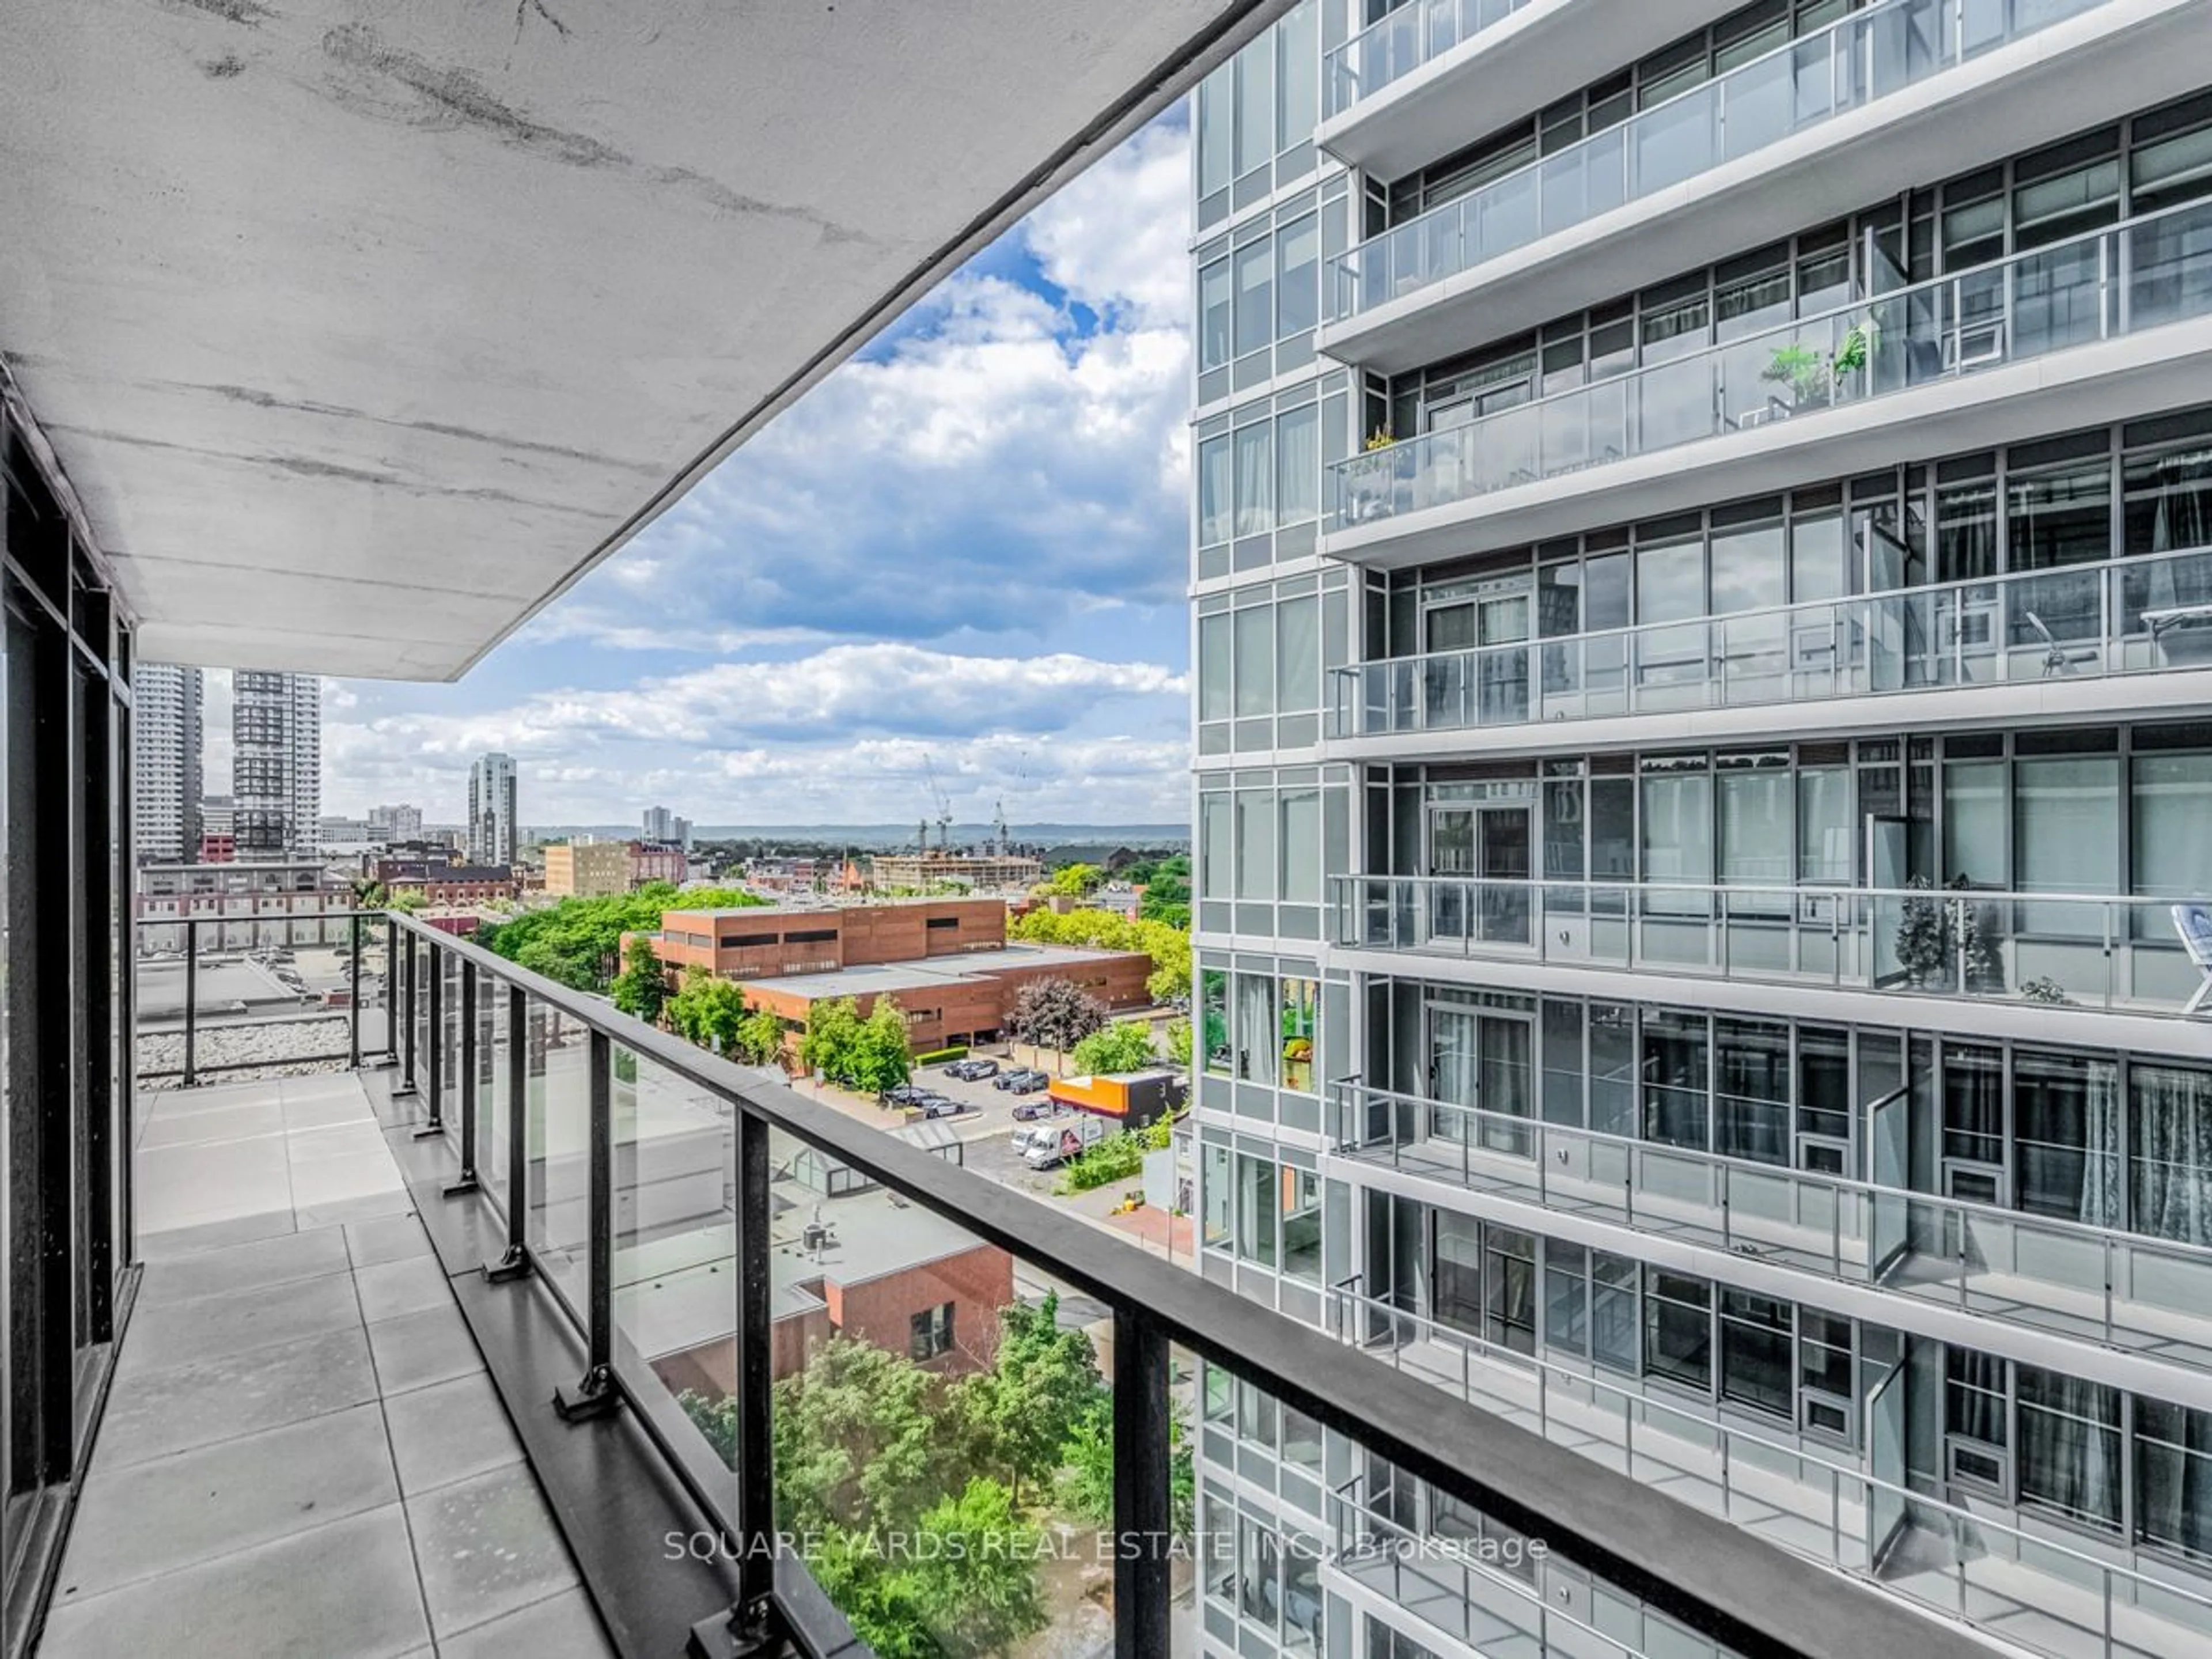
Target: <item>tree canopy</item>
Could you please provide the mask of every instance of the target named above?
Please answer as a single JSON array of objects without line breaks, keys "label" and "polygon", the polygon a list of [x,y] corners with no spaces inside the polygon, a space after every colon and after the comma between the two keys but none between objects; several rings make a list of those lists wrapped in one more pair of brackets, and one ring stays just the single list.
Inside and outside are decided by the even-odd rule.
[{"label": "tree canopy", "polygon": [[906,1018],[894,999],[886,995],[877,998],[866,1019],[860,1018],[856,1000],[850,997],[820,1000],[810,1005],[806,1031],[800,1046],[800,1060],[807,1068],[848,1087],[873,1094],[907,1080],[912,1072]]},{"label": "tree canopy", "polygon": [[1010,1021],[1015,1035],[1032,1044],[1065,1053],[1104,1025],[1107,1016],[1103,1006],[1071,981],[1055,977],[1029,981],[1018,989]]},{"label": "tree canopy", "polygon": [[1147,981],[1147,992],[1159,1002],[1188,997],[1191,985],[1191,946],[1187,931],[1158,920],[1131,919],[1102,909],[1078,909],[1063,915],[1040,908],[1018,918],[1009,929],[1010,937],[1025,941],[1106,950],[1140,951],[1152,957],[1155,969]]},{"label": "tree canopy", "polygon": [[1074,1046],[1069,1060],[1076,1072],[1097,1075],[1139,1071],[1158,1063],[1149,1024],[1141,1021],[1118,1021],[1079,1040]]},{"label": "tree canopy", "polygon": [[593,897],[568,897],[479,930],[476,941],[526,969],[579,990],[605,991],[616,971],[623,933],[658,931],[663,912],[676,908],[706,909],[761,906],[769,902],[740,888],[713,889],[682,892],[665,882],[647,884],[631,893]]},{"label": "tree canopy", "polygon": [[1088,896],[1097,890],[1104,883],[1104,873],[1097,866],[1078,862],[1063,866],[1053,872],[1045,884],[1046,890],[1054,895],[1080,898]]},{"label": "tree canopy", "polygon": [[613,980],[610,991],[618,1010],[651,1024],[658,1024],[668,999],[665,983],[665,969],[655,951],[652,939],[641,934],[632,939],[626,955],[624,970]]}]

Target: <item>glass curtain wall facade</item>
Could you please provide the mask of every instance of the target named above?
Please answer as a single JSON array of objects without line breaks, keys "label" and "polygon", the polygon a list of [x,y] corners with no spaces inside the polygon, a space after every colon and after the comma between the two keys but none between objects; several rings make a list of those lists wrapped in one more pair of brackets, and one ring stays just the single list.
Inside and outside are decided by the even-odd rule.
[{"label": "glass curtain wall facade", "polygon": [[[1507,254],[1540,266],[1656,185],[1567,199],[1585,157],[1627,133],[1631,167],[1665,131],[1681,179],[1891,96],[1939,102],[1962,67],[1996,76],[2045,27],[2095,28],[2096,4],[1723,4],[1669,46],[1574,85],[1510,23],[1522,7],[1307,0],[1193,99],[1194,1074],[1200,1271],[1784,1545],[2057,1658],[2191,1650],[2212,1642],[2212,1029],[2183,1012],[2206,975],[2174,912],[2212,894],[2212,408],[2127,342],[2154,329],[2167,358],[2211,349],[2212,89],[2149,104],[2107,58],[2074,82],[2066,123],[2004,153],[1942,127],[1856,210],[1810,223],[1754,177],[1700,267],[1649,269],[1609,248],[1595,302],[1533,326],[1525,283],[1493,327],[1462,293]],[[1376,1540],[1455,1546],[1483,1531],[1261,1397],[1208,1377],[1198,1449],[1205,1650],[1368,1656],[1455,1651],[1489,1628],[1435,1578],[1375,1577]],[[1627,520],[1616,470],[1663,446],[1730,480],[1786,421],[1789,453],[1705,500]],[[2101,381],[2096,404],[2001,407],[1999,368],[2028,355]],[[1948,410],[1868,426],[1850,404],[1954,380]],[[1632,1630],[1589,1616],[1623,1653],[1702,1650],[1647,1609]],[[1762,387],[1763,408],[1716,422],[1713,385],[1719,370]],[[1394,157],[1387,174],[1342,163],[1313,141],[1322,118],[1349,154]]]},{"label": "glass curtain wall facade", "polygon": [[6,1609],[0,1651],[22,1652],[58,1561],[61,1532],[88,1459],[91,1435],[137,1271],[130,1266],[131,968],[124,944],[131,865],[131,637],[99,564],[19,407],[0,384],[0,919],[8,972],[0,1000],[0,1118],[5,1121],[0,1199],[7,1247],[0,1261],[0,1601]]}]

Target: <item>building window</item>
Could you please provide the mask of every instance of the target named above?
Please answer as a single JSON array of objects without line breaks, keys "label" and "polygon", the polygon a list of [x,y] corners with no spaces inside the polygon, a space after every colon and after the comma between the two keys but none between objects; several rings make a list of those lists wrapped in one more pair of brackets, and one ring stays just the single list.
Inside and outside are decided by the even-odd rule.
[{"label": "building window", "polygon": [[1648,1277],[1645,1296],[1645,1371],[1705,1395],[1711,1390],[1711,1284],[1687,1275],[1654,1271]]},{"label": "building window", "polygon": [[909,1354],[916,1361],[927,1361],[949,1352],[953,1349],[955,1304],[949,1302],[913,1315],[910,1319]]},{"label": "building window", "polygon": [[1240,1153],[1237,1158],[1236,1248],[1240,1257],[1272,1270],[1277,1265],[1277,1232],[1279,1206],[1279,1168],[1272,1160]]},{"label": "building window", "polygon": [[926,920],[926,931],[936,931],[956,930],[959,927],[959,920],[957,916],[932,917]]}]

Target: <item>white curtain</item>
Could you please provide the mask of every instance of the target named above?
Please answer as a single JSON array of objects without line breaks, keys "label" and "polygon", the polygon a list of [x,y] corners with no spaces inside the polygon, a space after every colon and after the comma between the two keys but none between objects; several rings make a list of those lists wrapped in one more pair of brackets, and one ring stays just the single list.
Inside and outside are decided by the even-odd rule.
[{"label": "white curtain", "polygon": [[2091,1061],[2087,1066],[2084,1108],[2084,1145],[2083,1182],[2080,1219],[2089,1224],[2117,1228],[2123,1224],[2122,1162],[2122,1104],[2119,1094],[2117,1064]]},{"label": "white curtain", "polygon": [[[1433,1101],[1471,1108],[1480,1104],[1477,1060],[1476,1016],[1448,1009],[1432,1009],[1430,1013],[1429,1092]],[[1431,1133],[1443,1139],[1467,1140],[1471,1120],[1464,1112],[1437,1109],[1431,1111]]]},{"label": "white curtain", "polygon": [[1236,1040],[1238,1059],[1238,1075],[1248,1081],[1269,1085],[1276,1084],[1282,1043],[1274,980],[1267,975],[1238,974],[1236,980]]},{"label": "white curtain", "polygon": [[2130,1096],[2135,1133],[2132,1227],[2135,1231],[2194,1244],[2212,1244],[2212,1073],[2137,1063],[2130,1068]]}]

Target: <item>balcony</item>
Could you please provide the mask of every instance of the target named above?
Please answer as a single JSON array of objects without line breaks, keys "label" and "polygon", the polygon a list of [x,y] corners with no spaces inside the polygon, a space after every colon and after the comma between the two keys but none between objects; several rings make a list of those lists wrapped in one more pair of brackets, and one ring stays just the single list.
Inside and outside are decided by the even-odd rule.
[{"label": "balcony", "polygon": [[[148,1265],[116,1376],[46,1640],[56,1653],[235,1651],[237,1641],[304,1650],[342,1627],[380,1650],[510,1651],[560,1643],[624,1654],[836,1654],[859,1650],[795,1547],[770,1452],[775,1415],[826,1351],[801,1328],[826,1316],[802,1284],[855,1251],[879,1279],[887,1230],[927,1226],[1098,1304],[1110,1328],[1113,1531],[1091,1594],[1052,1604],[1069,1638],[1145,1658],[1167,1652],[1191,1550],[1170,1508],[1171,1352],[1201,1358],[1311,1418],[1364,1455],[1502,1516],[1632,1602],[1652,1598],[1721,1647],[1820,1651],[1823,1628],[1883,1629],[1896,1650],[1960,1657],[1978,1650],[1963,1632],[1885,1604],[1702,1515],[1669,1509],[1663,1535],[1698,1555],[1674,1561],[1623,1523],[1669,1501],[1500,1425],[1295,1322],[1085,1225],[410,918],[348,916],[344,957],[380,967],[396,1019],[349,1028],[326,1073],[141,1091],[135,1201]],[[824,1157],[881,1190],[807,1203],[785,1188]],[[193,1021],[163,1070],[200,1077],[226,1028]],[[670,1534],[720,1541],[710,1551],[668,1552]],[[1784,1583],[1799,1613],[1779,1619],[1769,1605]],[[903,1319],[879,1339],[908,1351]]]},{"label": "balcony", "polygon": [[1330,468],[1326,551],[1371,564],[1403,565],[1799,483],[1898,462],[1904,432],[1915,458],[2010,441],[2190,400],[2212,357],[2212,203],[2197,203],[1859,302],[1352,457]]},{"label": "balcony", "polygon": [[[1466,744],[1462,733],[1485,732],[1486,751],[1516,735],[1536,745],[1562,742],[1559,723],[1691,716],[1726,710],[1730,737],[1757,731],[1802,735],[1813,725],[1839,728],[2031,719],[2054,712],[2138,714],[2158,703],[2201,701],[2194,683],[2149,686],[2144,678],[2212,669],[2212,549],[2196,550],[1674,622],[1361,663],[1331,671],[1328,738],[1334,753],[1368,758]],[[1951,694],[1899,704],[1899,694]],[[1432,733],[1444,740],[1429,746],[1404,741]],[[1591,741],[1579,725],[1573,740]]]},{"label": "balcony", "polygon": [[2167,1023],[2186,1018],[2206,980],[2176,933],[2175,899],[1982,890],[1694,884],[1567,882],[1447,877],[1347,876],[1331,879],[1329,939],[1336,947],[1429,963],[1438,959],[1856,991],[1899,998],[2029,1006],[2056,1020],[2082,1011],[2135,1015]]},{"label": "balcony", "polygon": [[1468,111],[1480,107],[1492,125],[1512,112],[1536,111],[1711,20],[1712,8],[1692,0],[1409,0],[1325,55],[1322,70],[1322,118],[1316,142],[1344,161],[1382,178],[1396,178],[1464,146],[1469,137]]},{"label": "balcony", "polygon": [[[1901,179],[1919,185],[2033,149],[2113,118],[2118,104],[2187,96],[2212,75],[2191,0],[2079,0],[1958,8],[1947,0],[1887,0],[1532,163],[1353,246],[1324,266],[1320,351],[1360,368],[1395,374],[1498,340],[1895,197]],[[1957,58],[1960,19],[1971,29],[1988,21],[2001,42]]]},{"label": "balcony", "polygon": [[[1352,1078],[1332,1085],[1333,1158],[1546,1213],[1578,1229],[1595,1223],[1723,1255],[1728,1280],[1790,1299],[1823,1302],[1821,1292],[1790,1281],[1796,1273],[1881,1290],[1936,1307],[1996,1321],[1970,1338],[1976,1346],[2002,1352],[2009,1327],[2026,1327],[2165,1364],[2136,1370],[2137,1391],[2192,1398],[2212,1409],[2212,1248],[2138,1235],[1646,1139],[1540,1121],[1528,1112],[1483,1109],[1374,1088]],[[1901,1181],[1907,1161],[1900,1097],[1890,1097],[1867,1108],[1875,1164]],[[1734,1124],[1763,1123],[1788,1108],[1720,1097],[1713,1108]],[[1546,1231],[1545,1218],[1520,1213],[1510,1224]],[[1887,1306],[1877,1317],[1895,1325],[1906,1316]]]},{"label": "balcony", "polygon": [[[1966,1610],[2014,1648],[2057,1659],[2156,1659],[2201,1650],[2212,1637],[2212,1600],[2183,1575],[2151,1574],[2100,1556],[2090,1540],[2008,1521],[1875,1476],[1807,1445],[1733,1426],[1698,1411],[1605,1379],[1569,1355],[1525,1356],[1364,1293],[1356,1279],[1333,1291],[1343,1339],[1445,1393],[1516,1421],[1543,1437],[1741,1527],[1778,1547],[1936,1613]],[[1463,1614],[1453,1593],[1458,1581],[1428,1565],[1451,1555],[1374,1493],[1347,1486],[1336,1494],[1350,1535],[1413,1540],[1386,1551],[1385,1571],[1417,1571],[1423,1579],[1406,1597],[1433,1628],[1452,1634]]]}]

